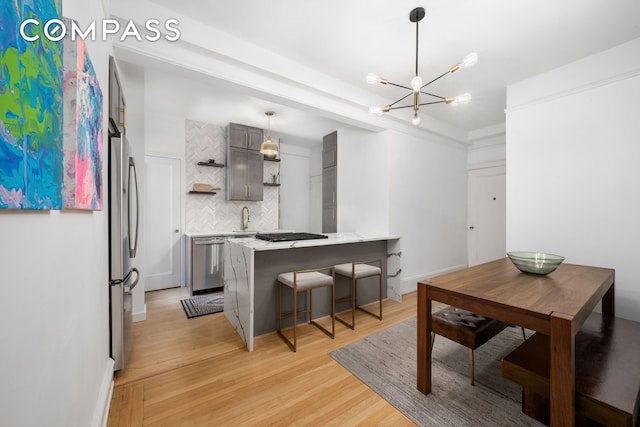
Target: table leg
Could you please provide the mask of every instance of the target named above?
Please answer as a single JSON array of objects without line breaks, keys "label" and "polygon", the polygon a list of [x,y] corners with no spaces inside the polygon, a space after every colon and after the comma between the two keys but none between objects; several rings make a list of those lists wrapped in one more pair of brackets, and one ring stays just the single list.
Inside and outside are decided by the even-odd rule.
[{"label": "table leg", "polygon": [[417,387],[420,392],[428,395],[431,391],[431,367],[431,333],[432,329],[431,322],[431,311],[432,303],[427,294],[427,288],[426,284],[418,282],[418,289],[417,314]]},{"label": "table leg", "polygon": [[602,299],[602,315],[615,316],[615,283],[612,283],[609,289]]},{"label": "table leg", "polygon": [[564,426],[574,426],[575,421],[575,343],[571,317],[560,313],[552,313],[550,325],[550,386],[551,426],[555,427]]}]

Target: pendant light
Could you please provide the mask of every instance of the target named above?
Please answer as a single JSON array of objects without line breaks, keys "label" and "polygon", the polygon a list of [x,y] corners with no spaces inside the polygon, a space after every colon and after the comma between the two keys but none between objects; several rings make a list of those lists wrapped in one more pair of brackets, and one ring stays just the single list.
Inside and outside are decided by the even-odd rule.
[{"label": "pendant light", "polygon": [[271,140],[270,129],[270,119],[275,113],[271,111],[268,111],[264,113],[268,118],[268,128],[267,137],[265,141],[261,144],[260,151],[265,157],[270,158],[275,158],[278,154],[278,145]]},{"label": "pendant light", "polygon": [[[471,101],[471,95],[467,93],[454,97],[446,97],[437,95],[423,91],[424,88],[445,76],[455,72],[462,68],[471,67],[477,63],[478,57],[477,53],[470,53],[457,64],[439,76],[425,83],[418,74],[418,25],[425,15],[425,8],[419,7],[411,11],[409,17],[410,22],[415,22],[416,28],[415,75],[410,83],[410,87],[390,82],[386,78],[380,77],[371,73],[366,76],[367,83],[372,84],[379,83],[385,85],[390,85],[406,89],[409,93],[396,101],[383,107],[372,107],[368,110],[370,114],[381,115],[391,110],[405,108],[411,108],[414,110],[412,120],[412,125],[420,125],[420,119],[418,112],[421,106],[443,103],[455,105]],[[395,105],[411,96],[413,101],[407,105],[397,106]],[[427,102],[421,102],[421,95],[425,95],[430,97]]]}]

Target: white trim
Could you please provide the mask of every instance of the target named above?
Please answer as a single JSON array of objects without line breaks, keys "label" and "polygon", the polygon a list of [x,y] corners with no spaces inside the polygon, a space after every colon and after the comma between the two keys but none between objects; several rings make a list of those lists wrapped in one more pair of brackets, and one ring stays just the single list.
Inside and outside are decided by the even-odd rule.
[{"label": "white trim", "polygon": [[157,157],[174,159],[178,159],[182,162],[184,163],[186,157],[185,153],[163,152],[159,151],[155,151],[151,150],[153,151],[145,151],[144,155],[146,156]]},{"label": "white trim", "polygon": [[95,408],[91,425],[94,427],[107,427],[108,418],[114,385],[113,376],[114,378],[114,360],[108,357],[105,369]]},{"label": "white trim", "polygon": [[403,295],[417,290],[417,282],[433,277],[455,271],[463,269],[469,266],[466,264],[459,265],[453,266],[447,268],[438,270],[407,278],[402,278],[401,289],[401,294]]},{"label": "white trim", "polygon": [[479,129],[473,130],[468,132],[468,141],[472,146],[480,141],[497,137],[498,136],[504,136],[506,133],[506,123],[503,122],[499,124]]},{"label": "white trim", "polygon": [[495,167],[506,166],[506,159],[500,159],[500,160],[484,162],[480,163],[468,164],[467,167],[467,171],[471,171],[473,170],[491,168]]},{"label": "white trim", "polygon": [[509,107],[504,110],[506,114],[533,107],[567,97],[592,90],[597,88],[640,76],[640,69],[636,69],[616,75],[604,78],[575,87],[544,96],[542,97],[529,100],[521,104]]},{"label": "white trim", "polygon": [[132,314],[132,322],[137,322],[146,320],[146,313],[147,311],[146,302],[143,307],[143,311],[141,312],[137,312]]},{"label": "white trim", "polygon": [[498,135],[491,138],[492,139],[477,140],[471,145],[469,146],[468,151],[471,152],[486,151],[506,146],[505,138],[499,138],[505,136],[505,134],[501,134],[503,135]]}]

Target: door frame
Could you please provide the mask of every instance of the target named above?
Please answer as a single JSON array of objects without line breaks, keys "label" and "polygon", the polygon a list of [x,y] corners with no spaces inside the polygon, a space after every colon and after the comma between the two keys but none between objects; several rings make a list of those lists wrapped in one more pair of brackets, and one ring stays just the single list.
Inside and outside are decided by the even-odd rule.
[{"label": "door frame", "polygon": [[[180,213],[180,263],[179,284],[181,288],[187,286],[185,260],[186,256],[185,247],[186,243],[185,230],[186,225],[185,210],[185,196],[184,185],[186,177],[185,164],[185,156],[180,154],[165,153],[152,151],[147,151],[144,155],[146,164],[146,157],[156,157],[175,160],[178,160],[180,164],[179,185]],[[145,180],[145,191],[146,193],[148,184]],[[146,223],[145,225],[145,241],[146,239]]]}]

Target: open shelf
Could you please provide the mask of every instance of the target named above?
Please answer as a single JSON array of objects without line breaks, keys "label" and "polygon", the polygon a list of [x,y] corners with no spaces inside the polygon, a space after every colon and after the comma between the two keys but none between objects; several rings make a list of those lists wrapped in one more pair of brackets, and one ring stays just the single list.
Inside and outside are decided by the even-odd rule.
[{"label": "open shelf", "polygon": [[278,158],[273,159],[271,158],[264,157],[265,162],[266,161],[275,162],[280,162],[280,159]]},{"label": "open shelf", "polygon": [[267,182],[263,183],[264,186],[269,187],[278,187],[280,186],[279,182],[278,184],[270,183],[265,183]]},{"label": "open shelf", "polygon": [[223,164],[207,162],[198,162],[197,165],[204,166],[214,167],[218,167],[220,168],[226,166]]},{"label": "open shelf", "polygon": [[204,194],[215,195],[216,193],[215,191],[211,191],[207,192],[203,191],[196,191],[192,190],[188,192],[191,194]]}]

